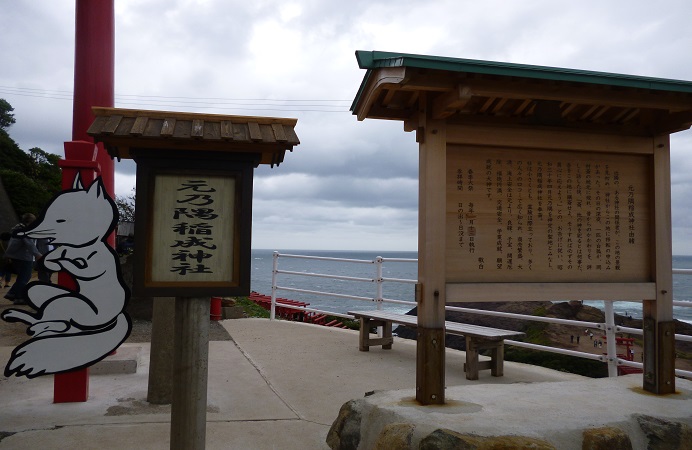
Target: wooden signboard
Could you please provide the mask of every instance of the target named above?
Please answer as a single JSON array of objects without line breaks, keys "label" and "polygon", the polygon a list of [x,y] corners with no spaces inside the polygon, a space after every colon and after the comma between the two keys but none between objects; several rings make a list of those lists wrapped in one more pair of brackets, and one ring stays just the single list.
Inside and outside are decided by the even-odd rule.
[{"label": "wooden signboard", "polygon": [[[446,236],[446,264],[447,282],[458,285],[451,288],[454,293],[447,301],[482,300],[526,300],[526,289],[532,288],[531,298],[536,299],[537,283],[542,283],[546,293],[551,299],[575,296],[582,300],[590,282],[598,284],[597,297],[609,296],[608,285],[616,296],[627,296],[629,291],[623,289],[625,284],[641,298],[641,291],[651,287],[650,196],[650,157],[646,155],[517,149],[489,147],[449,145],[447,155]],[[489,291],[486,283],[504,283],[505,289]]]},{"label": "wooden signboard", "polygon": [[445,303],[462,301],[589,300],[626,300],[643,302],[645,347],[644,389],[660,394],[675,392],[671,213],[670,134],[690,128],[692,115],[692,82],[596,72],[436,56],[358,50],[356,54],[360,67],[367,70],[351,108],[360,121],[369,118],[402,121],[405,131],[415,131],[419,149],[419,264],[417,292],[418,338],[416,399],[423,404],[444,404],[444,369]]},{"label": "wooden signboard", "polygon": [[[136,252],[143,256],[135,273],[135,289],[138,295],[169,296],[177,297],[184,296],[216,295],[235,296],[249,294],[249,270],[243,262],[249,260],[250,244],[252,177],[253,165],[220,161],[207,162],[172,159],[163,163],[149,164],[147,158],[138,158],[138,213],[143,215],[142,220],[137,217]],[[140,205],[140,196],[144,204]]]},{"label": "wooden signboard", "polygon": [[235,177],[213,176],[202,174],[158,174],[154,181],[152,225],[156,233],[151,234],[151,264],[148,270],[148,281],[150,285],[164,285],[168,283],[216,283],[221,284],[234,280],[234,243],[235,189],[236,181]]}]

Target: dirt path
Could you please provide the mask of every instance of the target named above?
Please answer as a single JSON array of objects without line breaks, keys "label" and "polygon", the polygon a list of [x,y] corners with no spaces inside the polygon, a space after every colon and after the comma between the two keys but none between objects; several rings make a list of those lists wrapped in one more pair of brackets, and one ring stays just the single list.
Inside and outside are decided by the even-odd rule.
[{"label": "dirt path", "polygon": [[[580,329],[570,326],[560,326],[558,332],[551,333],[550,338],[557,346],[565,349],[600,355],[605,355],[607,352],[605,335],[602,330],[594,329]],[[633,358],[633,362],[642,363],[643,347],[635,342],[630,348],[634,353]],[[692,371],[692,360],[676,358],[676,369],[690,371]],[[617,345],[617,352],[623,359],[626,354],[627,349],[625,345]],[[598,345],[594,346],[594,342],[598,343],[599,341],[603,342],[601,346]],[[594,335],[585,334],[586,330]],[[638,340],[641,341],[641,335]]]}]

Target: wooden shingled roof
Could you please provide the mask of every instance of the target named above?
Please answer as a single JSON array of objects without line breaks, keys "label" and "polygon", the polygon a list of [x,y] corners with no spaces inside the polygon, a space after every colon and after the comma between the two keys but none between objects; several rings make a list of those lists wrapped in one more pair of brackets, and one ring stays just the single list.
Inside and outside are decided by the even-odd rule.
[{"label": "wooden shingled roof", "polygon": [[138,149],[157,150],[213,151],[243,153],[261,153],[261,164],[279,165],[282,161],[286,150],[291,150],[300,143],[294,129],[298,119],[284,118],[237,116],[193,113],[94,107],[93,112],[96,117],[87,132],[98,142],[102,142],[111,156],[130,160],[136,154]]}]

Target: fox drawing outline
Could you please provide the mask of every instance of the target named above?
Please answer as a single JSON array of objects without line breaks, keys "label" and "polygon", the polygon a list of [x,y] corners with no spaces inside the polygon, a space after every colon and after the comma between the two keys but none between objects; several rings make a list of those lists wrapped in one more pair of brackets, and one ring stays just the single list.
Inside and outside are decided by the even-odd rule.
[{"label": "fox drawing outline", "polygon": [[51,271],[65,271],[73,277],[77,287],[73,290],[55,284],[37,281],[27,285],[26,294],[29,305],[37,311],[31,312],[20,309],[8,309],[3,312],[2,319],[9,322],[21,322],[28,325],[27,333],[31,338],[14,349],[4,371],[5,376],[24,376],[28,378],[70,371],[90,366],[104,358],[119,346],[131,333],[132,323],[124,309],[131,295],[123,280],[117,253],[105,242],[116,227],[118,216],[116,205],[107,193],[100,176],[85,189],[78,174],[71,189],[62,191],[53,198],[36,221],[28,228],[16,234],[21,237],[49,239],[55,248],[43,256],[41,264]]}]

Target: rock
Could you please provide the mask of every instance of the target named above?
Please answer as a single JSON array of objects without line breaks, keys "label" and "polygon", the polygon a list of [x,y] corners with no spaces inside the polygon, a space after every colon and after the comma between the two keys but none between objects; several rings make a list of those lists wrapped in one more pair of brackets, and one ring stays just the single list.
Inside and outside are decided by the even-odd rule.
[{"label": "rock", "polygon": [[246,318],[244,310],[242,306],[228,306],[230,307],[222,306],[222,315],[223,319],[235,319]]},{"label": "rock", "polygon": [[473,450],[477,449],[508,450],[526,449],[539,450],[554,450],[557,448],[545,441],[528,437],[520,436],[500,436],[486,437],[469,434],[463,434],[445,429],[438,429],[422,439],[419,446],[419,450]]},{"label": "rock", "polygon": [[415,427],[413,424],[403,423],[392,423],[386,425],[380,433],[373,448],[375,450],[407,450],[411,449],[411,444],[413,433]]},{"label": "rock", "polygon": [[356,450],[360,442],[362,411],[363,403],[357,400],[352,400],[343,404],[340,410],[338,416],[333,423],[327,435],[326,442],[332,450]]},{"label": "rock", "polygon": [[692,449],[692,427],[686,424],[678,422],[674,422],[646,415],[634,415],[637,421],[647,437],[648,441],[647,450],[687,450]]},{"label": "rock", "polygon": [[598,428],[584,430],[582,448],[584,450],[631,450],[633,447],[630,438],[624,431],[614,427],[607,426]]}]

